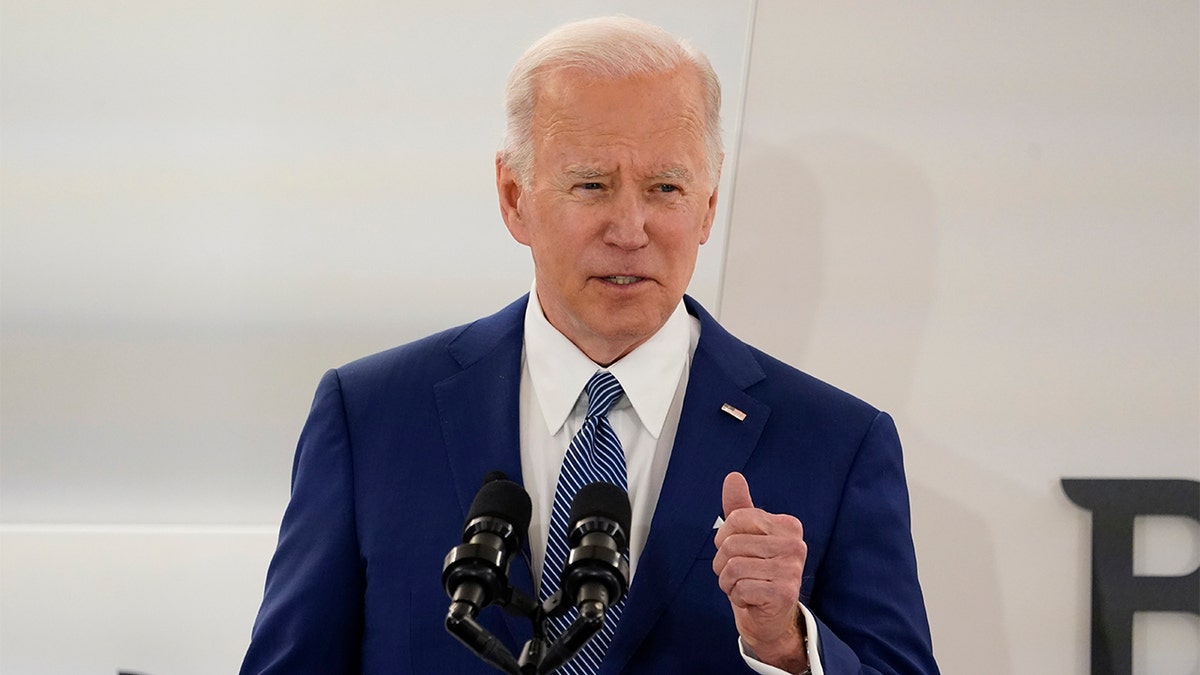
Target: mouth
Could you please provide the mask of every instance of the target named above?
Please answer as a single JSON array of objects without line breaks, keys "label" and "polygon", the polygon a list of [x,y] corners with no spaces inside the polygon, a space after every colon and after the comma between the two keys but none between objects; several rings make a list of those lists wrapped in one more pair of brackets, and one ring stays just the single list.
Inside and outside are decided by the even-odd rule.
[{"label": "mouth", "polygon": [[621,286],[633,284],[643,280],[645,277],[631,276],[608,276],[601,278],[606,282]]}]

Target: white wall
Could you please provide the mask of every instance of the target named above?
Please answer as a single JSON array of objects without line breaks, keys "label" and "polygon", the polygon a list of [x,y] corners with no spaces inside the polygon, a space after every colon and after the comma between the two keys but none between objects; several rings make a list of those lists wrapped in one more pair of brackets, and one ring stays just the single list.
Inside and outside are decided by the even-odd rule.
[{"label": "white wall", "polygon": [[[528,251],[508,238],[495,202],[493,157],[501,139],[503,80],[522,50],[551,27],[596,13],[594,3],[391,3],[188,1],[103,3],[6,0],[0,11],[0,118],[3,122],[0,225],[0,674],[136,671],[177,675],[235,672],[248,640],[288,489],[292,451],[317,381],[324,369],[496,310],[530,288]],[[639,15],[693,39],[709,56],[730,93],[723,111],[729,152],[735,154],[752,11],[751,2],[668,0],[646,9],[636,2],[608,3],[606,10]],[[717,304],[728,204],[700,261],[691,291],[710,305]]]},{"label": "white wall", "polygon": [[[136,671],[158,674],[232,672],[245,648],[286,494],[292,449],[317,378],[323,369],[495,309],[529,287],[529,259],[502,229],[491,188],[504,74],[524,47],[555,24],[595,12],[590,3],[460,3],[438,10],[430,3],[42,2],[6,0],[0,16],[0,674]],[[725,84],[727,157],[717,238],[705,247],[693,292],[743,338],[894,413],[905,441],[918,549],[938,655],[946,673],[1087,672],[1090,519],[1057,486],[1061,476],[1200,477],[1200,44],[1196,3],[968,3],[950,6],[716,1],[607,4],[687,35],[709,54]],[[1200,673],[1200,621],[1176,615],[1146,615],[1137,622],[1136,673]],[[1153,519],[1139,529],[1139,559],[1146,573],[1180,574],[1200,565],[1200,529],[1191,522]]]},{"label": "white wall", "polygon": [[[722,323],[747,340],[894,413],[905,443],[918,553],[938,657],[946,673],[1087,673],[1090,628],[1090,515],[1067,500],[1058,483],[1062,477],[1200,477],[1200,75],[1196,3],[983,2],[948,5],[900,3],[800,3],[760,0],[757,10],[722,300]],[[1200,617],[1148,613],[1138,617],[1134,672],[1155,675],[1200,673]],[[1146,574],[1183,575],[1200,566],[1200,524],[1179,518],[1151,518],[1138,530]]]}]

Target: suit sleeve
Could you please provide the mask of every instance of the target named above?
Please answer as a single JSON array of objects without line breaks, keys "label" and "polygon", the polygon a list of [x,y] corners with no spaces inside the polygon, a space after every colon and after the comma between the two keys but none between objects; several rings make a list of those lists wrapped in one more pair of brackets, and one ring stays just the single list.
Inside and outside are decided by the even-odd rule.
[{"label": "suit sleeve", "polygon": [[251,643],[241,669],[242,675],[264,675],[272,673],[358,673],[363,617],[364,578],[356,528],[353,461],[341,386],[337,372],[331,370],[322,378],[298,445],[293,467],[291,497],[281,525],[277,548],[268,570],[264,598],[252,632]]},{"label": "suit sleeve", "polygon": [[910,526],[909,502],[898,435],[889,415],[879,412],[867,430],[848,473],[828,551],[817,572],[809,607],[817,621],[821,665],[826,675],[873,674],[938,674],[938,669],[934,659],[925,608],[919,584]]}]

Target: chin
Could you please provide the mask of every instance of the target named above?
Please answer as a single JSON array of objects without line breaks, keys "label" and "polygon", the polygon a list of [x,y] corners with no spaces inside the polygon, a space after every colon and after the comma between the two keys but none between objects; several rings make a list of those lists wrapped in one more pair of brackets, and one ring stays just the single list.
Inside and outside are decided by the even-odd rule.
[{"label": "chin", "polygon": [[609,344],[623,344],[636,345],[649,339],[662,326],[648,322],[623,323],[610,321],[603,325],[599,333]]}]

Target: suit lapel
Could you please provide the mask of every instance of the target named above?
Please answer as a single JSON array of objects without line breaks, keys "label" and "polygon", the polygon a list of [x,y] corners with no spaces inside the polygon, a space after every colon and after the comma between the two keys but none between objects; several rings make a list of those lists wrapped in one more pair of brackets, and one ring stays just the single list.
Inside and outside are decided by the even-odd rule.
[{"label": "suit lapel", "polygon": [[[674,600],[702,548],[712,540],[714,522],[721,513],[721,484],[727,472],[743,469],[755,448],[771,409],[747,394],[744,389],[763,378],[763,371],[746,346],[731,336],[690,298],[685,298],[690,312],[701,319],[701,338],[693,359],[676,438],[645,548],[642,552],[625,610],[600,673],[618,673],[623,669],[668,605]],[[721,409],[726,403],[746,414],[741,421]]]},{"label": "suit lapel", "polygon": [[[449,467],[464,519],[485,475],[493,471],[503,471],[511,480],[522,483],[519,444],[519,391],[523,342],[522,330],[526,296],[492,316],[469,325],[448,346],[448,350],[462,367],[462,371],[436,384],[434,390]],[[514,585],[531,592],[532,582],[525,556],[512,556],[510,578]],[[504,617],[514,642],[526,639],[531,633],[528,620],[505,613]]]}]

